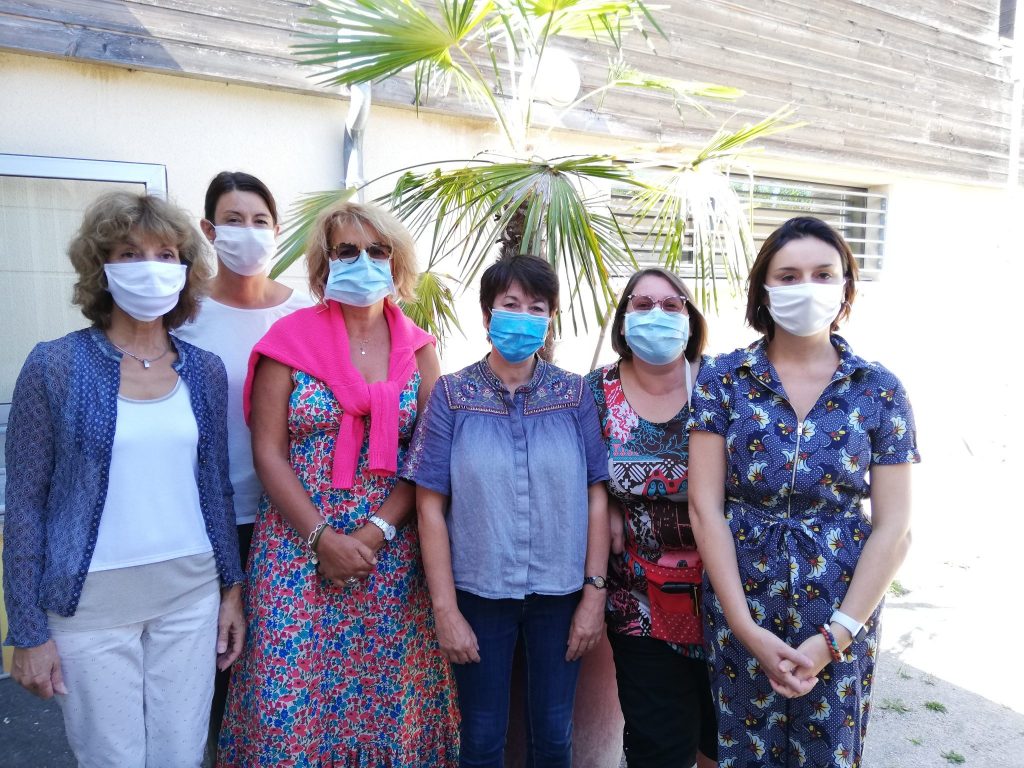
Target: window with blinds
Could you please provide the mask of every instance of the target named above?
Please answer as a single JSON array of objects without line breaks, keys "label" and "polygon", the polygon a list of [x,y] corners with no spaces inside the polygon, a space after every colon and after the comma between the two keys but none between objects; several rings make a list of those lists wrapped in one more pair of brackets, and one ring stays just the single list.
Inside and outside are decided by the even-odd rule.
[{"label": "window with blinds", "polygon": [[[887,200],[886,195],[864,188],[755,176],[751,177],[732,177],[731,183],[748,225],[755,254],[769,234],[788,219],[798,216],[813,216],[828,222],[844,236],[857,260],[861,279],[872,280],[879,276],[883,267]],[[612,191],[612,208],[628,236],[638,262],[642,264],[653,264],[659,261],[649,237],[651,220],[636,220],[629,210],[629,190],[620,189]],[[694,269],[692,238],[688,233],[681,272],[692,276]]]}]

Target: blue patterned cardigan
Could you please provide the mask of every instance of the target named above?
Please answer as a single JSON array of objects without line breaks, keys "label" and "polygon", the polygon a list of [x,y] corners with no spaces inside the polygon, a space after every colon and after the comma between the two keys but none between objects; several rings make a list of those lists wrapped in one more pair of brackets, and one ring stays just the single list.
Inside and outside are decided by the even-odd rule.
[{"label": "blue patterned cardigan", "polygon": [[[17,378],[8,423],[6,446],[7,485],[3,559],[5,603],[10,624],[6,645],[33,647],[48,641],[47,610],[66,617],[75,613],[89,567],[105,502],[116,419],[121,355],[98,328],[88,328],[35,346]],[[228,586],[243,582],[228,467],[226,432],[227,381],[224,366],[218,357],[171,336],[179,357],[173,367],[187,386],[198,427],[198,484],[201,509],[222,584]]]}]

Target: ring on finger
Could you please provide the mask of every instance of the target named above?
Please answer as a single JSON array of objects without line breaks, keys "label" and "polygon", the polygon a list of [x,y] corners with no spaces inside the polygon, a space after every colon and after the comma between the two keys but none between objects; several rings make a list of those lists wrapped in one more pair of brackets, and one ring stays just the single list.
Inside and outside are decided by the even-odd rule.
[{"label": "ring on finger", "polygon": [[348,585],[352,585],[358,582],[357,578],[353,576],[346,578],[345,583]]}]

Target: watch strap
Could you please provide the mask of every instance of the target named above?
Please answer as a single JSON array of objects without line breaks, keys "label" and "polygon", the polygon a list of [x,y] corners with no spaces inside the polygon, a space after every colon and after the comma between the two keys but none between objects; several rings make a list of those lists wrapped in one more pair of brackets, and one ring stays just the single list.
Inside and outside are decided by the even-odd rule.
[{"label": "watch strap", "polygon": [[867,627],[848,615],[836,609],[830,619],[830,623],[834,622],[842,626],[848,630],[855,642],[860,642],[866,637]]},{"label": "watch strap", "polygon": [[376,515],[371,515],[369,518],[369,522],[379,528],[384,536],[385,540],[389,541],[393,540],[396,534],[396,527],[384,519]]}]

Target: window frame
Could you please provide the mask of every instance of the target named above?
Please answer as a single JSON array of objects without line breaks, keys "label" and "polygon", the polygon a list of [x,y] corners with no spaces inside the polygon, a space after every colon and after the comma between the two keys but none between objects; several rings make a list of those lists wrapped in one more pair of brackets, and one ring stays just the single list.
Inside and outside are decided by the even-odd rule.
[{"label": "window frame", "polygon": [[127,162],[0,153],[0,175],[50,179],[62,179],[118,183],[144,183],[148,193],[167,199],[167,181],[166,166],[160,164]]}]

